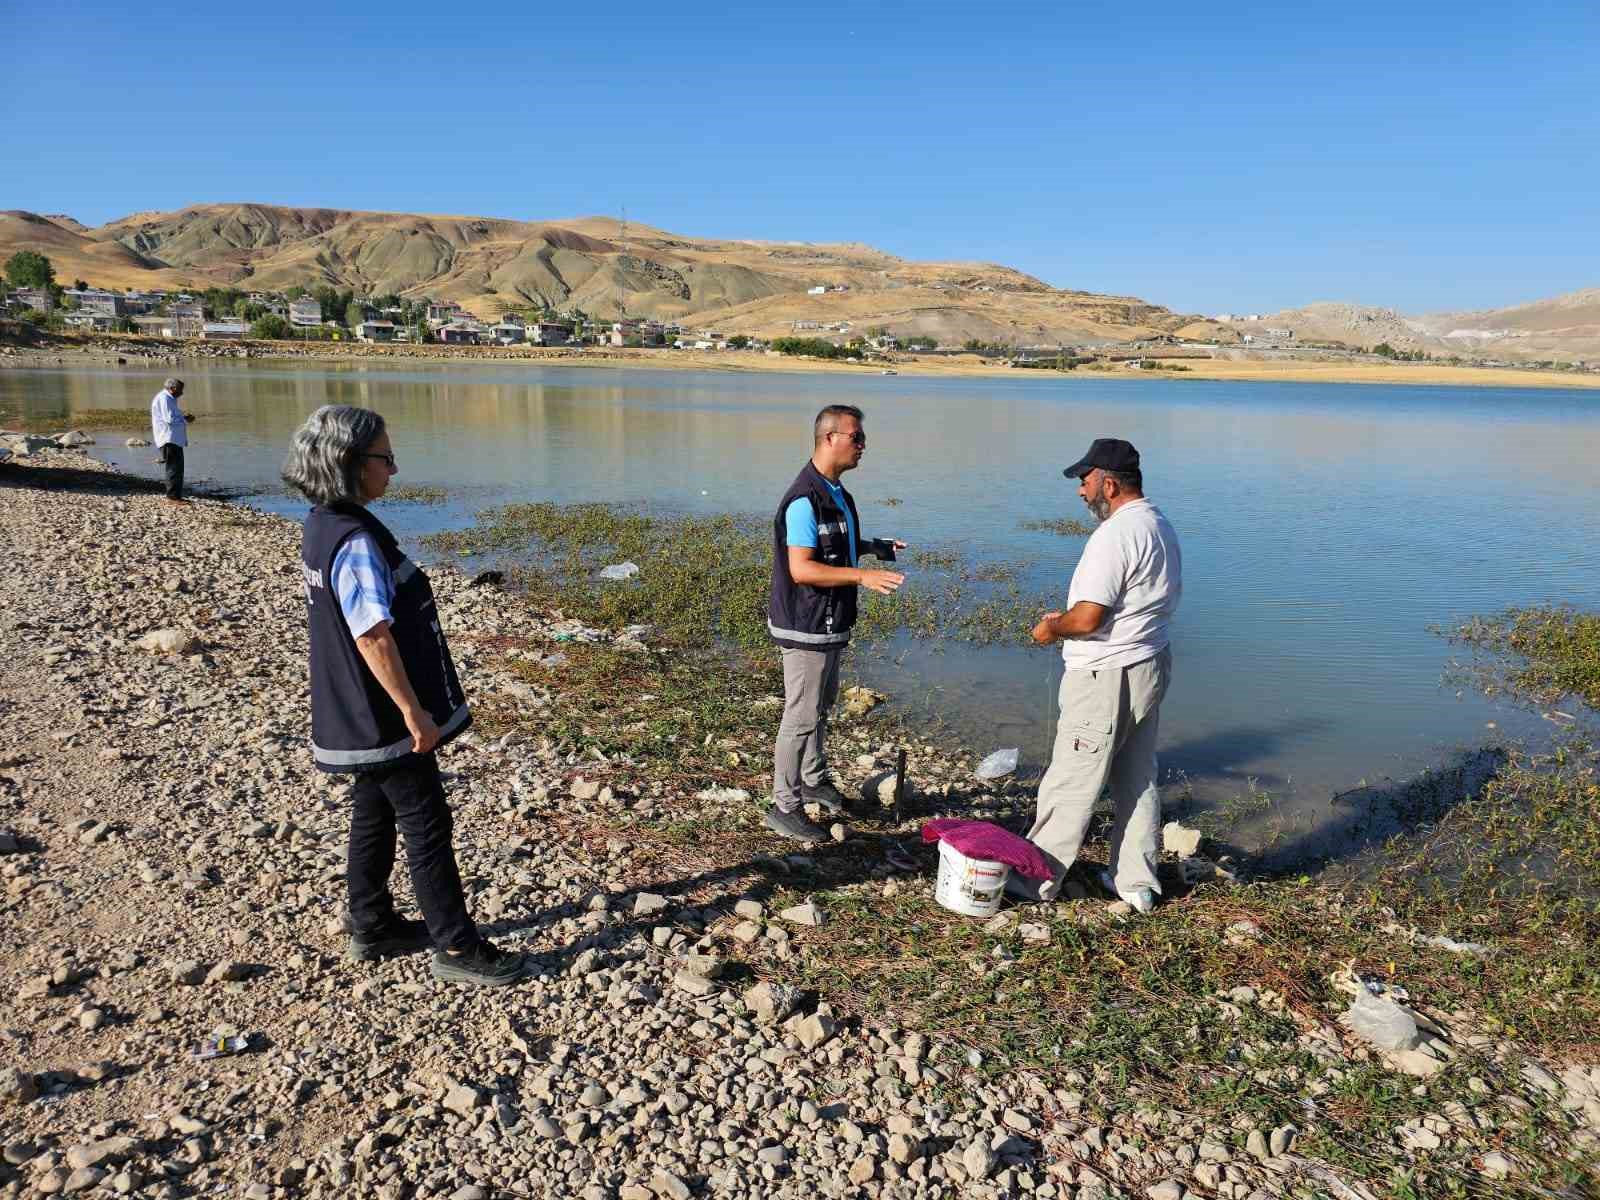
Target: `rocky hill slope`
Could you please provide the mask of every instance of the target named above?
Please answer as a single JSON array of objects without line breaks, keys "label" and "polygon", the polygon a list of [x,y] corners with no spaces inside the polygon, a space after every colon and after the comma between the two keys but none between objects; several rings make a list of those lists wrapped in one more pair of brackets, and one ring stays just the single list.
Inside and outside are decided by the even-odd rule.
[{"label": "rocky hill slope", "polygon": [[60,277],[116,287],[229,285],[273,289],[324,281],[364,291],[456,300],[483,317],[529,303],[572,308],[611,318],[623,312],[766,336],[790,332],[796,322],[849,320],[856,329],[880,324],[899,334],[926,333],[950,343],[974,337],[1023,344],[1092,343],[1170,333],[1230,337],[1213,324],[1132,298],[1059,290],[1014,269],[988,263],[914,263],[860,244],[781,243],[693,238],[601,217],[545,222],[234,204],[195,206],[171,213],[138,213],[89,230],[69,217],[0,212],[0,257],[24,247],[50,254]]},{"label": "rocky hill slope", "polygon": [[1384,342],[1398,350],[1421,351],[1431,354],[1528,360],[1600,361],[1600,289],[1586,289],[1518,306],[1482,311],[1446,312],[1408,316],[1393,309],[1341,302],[1320,302],[1263,315],[1259,321],[1232,320],[1224,324],[1237,333],[1262,335],[1266,329],[1293,329],[1295,342],[1336,342],[1366,350]]}]

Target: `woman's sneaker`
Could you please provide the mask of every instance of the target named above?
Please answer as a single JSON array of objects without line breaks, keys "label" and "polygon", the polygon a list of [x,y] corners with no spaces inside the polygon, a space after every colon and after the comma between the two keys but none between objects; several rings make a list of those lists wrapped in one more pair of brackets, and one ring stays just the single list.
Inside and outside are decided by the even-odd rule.
[{"label": "woman's sneaker", "polygon": [[486,939],[481,939],[475,946],[459,954],[436,949],[431,966],[431,972],[435,978],[448,982],[458,982],[490,987],[506,986],[522,979],[528,971],[528,963],[525,955],[500,950]]},{"label": "woman's sneaker", "polygon": [[848,798],[830,781],[826,780],[816,786],[802,785],[801,792],[802,804],[815,803],[823,813],[833,816],[845,815],[849,806]]}]

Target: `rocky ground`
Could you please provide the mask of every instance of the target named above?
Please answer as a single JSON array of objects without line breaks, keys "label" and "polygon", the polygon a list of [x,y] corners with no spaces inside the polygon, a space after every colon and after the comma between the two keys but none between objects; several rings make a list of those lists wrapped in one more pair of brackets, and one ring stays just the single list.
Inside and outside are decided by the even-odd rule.
[{"label": "rocky ground", "polygon": [[[431,574],[474,707],[497,714],[442,753],[472,911],[501,944],[531,951],[537,972],[521,986],[494,993],[434,982],[423,954],[367,966],[346,959],[343,918],[344,785],[310,768],[297,527],[243,507],[201,498],[185,510],[69,449],[42,447],[0,472],[0,870],[6,1011],[0,1019],[0,1195],[490,1197],[679,1200],[688,1197],[1250,1198],[1288,1194],[1375,1197],[1391,1160],[1427,1180],[1431,1155],[1449,1191],[1514,1188],[1539,1166],[1592,1154],[1600,1121],[1600,1073],[1579,1064],[1540,1064],[1446,1011],[1390,1057],[1257,979],[1205,1001],[1221,1021],[1275,1029],[1304,1062],[1304,1119],[1262,1123],[1242,1101],[1231,1119],[1172,1102],[1114,1103],[1116,1062],[1094,1071],[997,1070],[965,1038],[864,1016],[847,997],[803,985],[838,950],[846,903],[932,905],[927,855],[907,874],[869,852],[840,893],[809,895],[825,847],[798,855],[785,843],[731,866],[679,839],[666,855],[644,833],[666,813],[711,822],[721,810],[753,810],[751,795],[707,777],[649,778],[622,757],[538,732],[563,696],[507,667],[506,647],[534,657],[590,640],[633,648],[647,632],[590,630],[439,567]],[[1088,898],[971,925],[985,961],[931,964],[957,986],[1079,929],[1140,928],[1121,908]],[[1319,1151],[1318,1062],[1332,1075],[1380,1069],[1414,1108],[1373,1144],[1342,1158]],[[867,729],[844,722],[837,745],[852,781],[878,780],[888,760]],[[971,762],[925,748],[916,786],[946,796]],[[1263,936],[1233,905],[1223,923],[1239,944]],[[196,1051],[223,1038],[248,1039],[241,1052],[205,1059]],[[1594,1178],[1573,1167],[1552,1194],[1579,1194]],[[1429,1093],[1447,1062],[1460,1088]]]}]

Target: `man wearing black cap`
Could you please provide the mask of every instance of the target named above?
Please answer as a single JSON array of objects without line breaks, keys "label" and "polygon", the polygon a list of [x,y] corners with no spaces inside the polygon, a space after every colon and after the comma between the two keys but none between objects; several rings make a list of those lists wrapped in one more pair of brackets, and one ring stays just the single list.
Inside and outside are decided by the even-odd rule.
[{"label": "man wearing black cap", "polygon": [[1156,752],[1159,709],[1171,677],[1169,627],[1182,593],[1181,550],[1172,524],[1143,495],[1139,452],[1126,440],[1097,438],[1086,454],[1063,473],[1079,482],[1079,495],[1101,523],[1086,544],[1072,578],[1066,611],[1045,613],[1031,634],[1041,646],[1061,642],[1066,667],[1060,690],[1060,718],[1050,767],[1039,786],[1036,819],[1028,836],[1050,859],[1054,877],[1042,885],[1013,876],[1007,890],[1022,899],[1053,899],[1078,854],[1098,796],[1109,783],[1114,809],[1109,868],[1100,875],[1103,884],[1142,913],[1151,911],[1159,891],[1155,870],[1159,854],[1160,818]]}]

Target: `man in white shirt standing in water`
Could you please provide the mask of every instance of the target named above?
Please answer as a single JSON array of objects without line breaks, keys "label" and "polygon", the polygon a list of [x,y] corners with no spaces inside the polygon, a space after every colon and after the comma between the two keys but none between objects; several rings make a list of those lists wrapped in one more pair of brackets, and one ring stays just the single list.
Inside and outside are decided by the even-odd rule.
[{"label": "man in white shirt standing in water", "polygon": [[170,504],[188,504],[183,494],[185,448],[187,444],[187,424],[193,417],[180,409],[179,402],[184,392],[184,382],[175,378],[167,378],[162,389],[153,399],[151,404],[152,426],[152,439],[164,468],[167,484],[165,499]]},{"label": "man in white shirt standing in water", "polygon": [[1095,440],[1086,454],[1063,473],[1079,482],[1079,496],[1101,522],[1086,544],[1072,578],[1066,611],[1044,613],[1031,634],[1040,646],[1062,641],[1065,670],[1060,689],[1060,715],[1051,763],[1039,787],[1036,817],[1028,837],[1046,854],[1054,875],[1042,883],[1012,875],[1007,891],[1026,900],[1053,900],[1080,850],[1097,799],[1109,782],[1114,812],[1109,865],[1100,882],[1143,914],[1152,910],[1160,888],[1156,876],[1161,820],[1156,751],[1159,710],[1171,677],[1169,627],[1182,593],[1182,564],[1178,537],[1165,516],[1144,497],[1139,454],[1129,442],[1109,438]]}]

